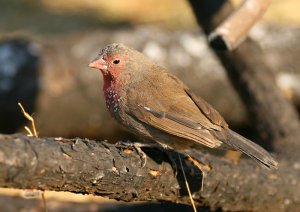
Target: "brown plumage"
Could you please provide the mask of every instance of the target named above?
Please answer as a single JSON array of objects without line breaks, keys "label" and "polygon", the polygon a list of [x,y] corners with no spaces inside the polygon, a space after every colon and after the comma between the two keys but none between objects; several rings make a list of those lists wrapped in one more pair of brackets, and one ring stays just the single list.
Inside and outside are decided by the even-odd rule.
[{"label": "brown plumage", "polygon": [[121,124],[134,133],[145,138],[153,140],[176,150],[191,148],[195,146],[203,146],[211,148],[219,148],[225,144],[244,153],[269,168],[277,168],[277,163],[268,152],[261,147],[249,140],[229,129],[227,124],[223,118],[214,108],[201,98],[197,96],[181,81],[164,68],[156,64],[140,53],[122,44],[111,44],[106,47],[100,52],[98,57],[88,66],[101,70],[104,78],[104,85],[103,89],[107,107],[114,118]]}]

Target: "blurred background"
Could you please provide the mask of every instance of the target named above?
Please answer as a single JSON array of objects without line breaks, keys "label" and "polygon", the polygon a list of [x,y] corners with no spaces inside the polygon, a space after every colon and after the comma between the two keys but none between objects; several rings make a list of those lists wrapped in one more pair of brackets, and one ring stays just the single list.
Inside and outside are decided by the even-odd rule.
[{"label": "blurred background", "polygon": [[[226,77],[226,73],[207,45],[206,38],[197,25],[188,3],[184,0],[177,0],[175,5],[173,0],[149,0],[145,1],[135,0],[88,0],[84,1],[76,0],[0,0],[0,133],[25,132],[23,127],[28,124],[16,103],[21,102],[26,110],[33,115],[40,136],[83,137],[114,141],[134,139],[115,123],[106,110],[102,92],[102,77],[99,72],[88,68],[88,64],[102,47],[113,42],[122,42],[142,52],[160,64],[169,68],[196,92],[217,108],[235,130],[246,132],[251,139],[252,126],[248,123],[245,109]],[[265,17],[250,31],[250,36],[259,43],[264,52],[264,59],[273,69],[278,84],[284,94],[300,109],[300,0],[274,0]],[[55,199],[81,202],[86,200],[95,202],[88,206],[90,211],[99,210],[98,203],[109,205],[104,211],[119,211],[119,203],[96,197],[60,194],[46,191],[46,196],[49,202],[48,207],[53,210],[74,210],[67,205],[58,207]],[[21,205],[6,209],[6,211],[24,210],[39,211],[43,203],[39,200],[19,201]],[[10,194],[10,196],[0,196],[0,202],[14,201],[21,191],[1,190],[1,194]],[[236,6],[240,1],[232,0]]]}]

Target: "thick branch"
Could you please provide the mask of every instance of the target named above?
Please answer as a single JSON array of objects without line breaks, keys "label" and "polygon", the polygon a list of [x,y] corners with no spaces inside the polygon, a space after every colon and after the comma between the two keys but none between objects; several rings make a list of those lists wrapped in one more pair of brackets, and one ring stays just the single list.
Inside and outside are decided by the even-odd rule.
[{"label": "thick branch", "polygon": [[263,15],[271,2],[271,0],[247,0],[240,4],[242,5],[238,8],[219,26],[210,34],[208,39],[212,47],[218,50],[232,50],[238,46],[246,37],[249,31],[253,26]]},{"label": "thick branch", "polygon": [[[274,75],[272,71],[263,60],[263,53],[258,44],[247,38],[237,49],[231,52],[215,52],[225,68],[232,83],[235,87],[241,98],[245,104],[256,127],[260,133],[262,139],[268,142],[274,142],[275,150],[283,154],[289,154],[297,149],[300,144],[298,141],[300,136],[300,124],[297,112],[293,106],[285,98],[279,88],[275,85]],[[207,35],[209,34],[212,28],[216,27],[233,9],[228,1],[220,0],[204,0],[200,1],[194,0],[189,0],[199,23]]]},{"label": "thick branch", "polygon": [[[180,170],[178,165],[179,174],[175,177],[165,152],[156,148],[150,148],[144,149],[148,156],[148,161],[145,167],[141,168],[141,160],[135,151],[122,150],[113,144],[85,139],[30,138],[23,135],[0,135],[0,187],[65,191],[69,191],[77,193],[86,193],[98,195],[125,201],[155,200],[177,202],[189,204],[188,198]],[[204,191],[200,192],[201,176],[199,170],[186,162],[185,171],[188,175],[188,180],[194,194],[194,198],[198,205],[207,206],[214,209],[221,208],[225,210],[269,210],[280,209],[292,211],[300,206],[299,162],[290,163],[285,160],[280,161],[281,166],[278,172],[271,173],[267,170],[261,169],[251,160],[242,160],[241,165],[237,166],[228,161],[208,154],[201,155],[189,152],[203,162],[211,164],[213,168],[204,181]],[[177,153],[170,153],[177,163]]]}]

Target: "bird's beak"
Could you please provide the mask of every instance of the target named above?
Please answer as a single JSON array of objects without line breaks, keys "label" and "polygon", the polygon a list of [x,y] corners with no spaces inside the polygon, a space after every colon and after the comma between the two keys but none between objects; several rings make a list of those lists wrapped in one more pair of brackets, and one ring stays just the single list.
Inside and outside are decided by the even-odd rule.
[{"label": "bird's beak", "polygon": [[107,62],[103,59],[103,55],[100,55],[94,59],[89,65],[90,68],[93,68],[98,69],[104,71],[106,71],[108,68]]}]

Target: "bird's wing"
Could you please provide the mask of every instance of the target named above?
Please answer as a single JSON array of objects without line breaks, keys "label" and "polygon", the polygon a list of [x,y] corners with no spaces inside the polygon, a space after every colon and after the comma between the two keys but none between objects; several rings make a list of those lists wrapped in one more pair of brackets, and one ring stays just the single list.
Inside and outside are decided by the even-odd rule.
[{"label": "bird's wing", "polygon": [[190,89],[186,87],[185,90],[187,94],[193,101],[198,107],[201,111],[210,121],[216,125],[220,126],[224,128],[228,128],[228,125],[224,119],[219,113],[219,112],[215,110],[212,106],[203,99],[200,97],[194,94]]},{"label": "bird's wing", "polygon": [[[127,100],[133,109],[127,113],[140,121],[173,135],[187,139],[192,140],[208,147],[214,148],[220,145],[220,141],[211,134],[209,130],[215,130],[220,131],[227,124],[220,115],[206,102],[201,103],[201,99],[197,99],[196,96],[189,91],[184,89],[187,87],[175,77],[167,73],[163,73],[169,76],[159,76],[158,78],[150,80],[146,79],[130,87],[127,92]],[[142,91],[147,88],[146,92]],[[165,79],[162,83],[161,79]]]}]

